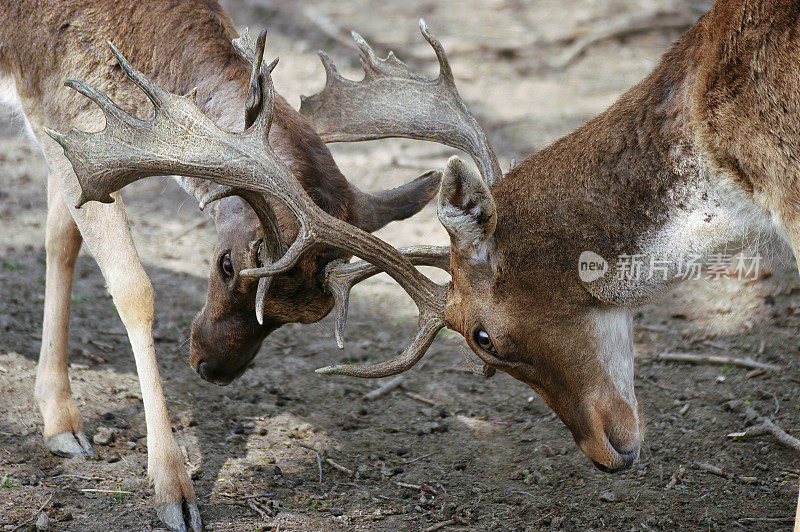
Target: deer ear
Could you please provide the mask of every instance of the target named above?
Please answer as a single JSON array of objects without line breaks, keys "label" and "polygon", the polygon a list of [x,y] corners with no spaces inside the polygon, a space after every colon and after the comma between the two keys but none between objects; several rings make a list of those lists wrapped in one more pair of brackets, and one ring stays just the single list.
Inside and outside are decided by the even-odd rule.
[{"label": "deer ear", "polygon": [[438,203],[438,218],[450,235],[453,248],[463,252],[474,250],[486,242],[494,233],[497,221],[494,199],[488,187],[480,175],[456,156],[450,158],[446,166],[442,180]]}]

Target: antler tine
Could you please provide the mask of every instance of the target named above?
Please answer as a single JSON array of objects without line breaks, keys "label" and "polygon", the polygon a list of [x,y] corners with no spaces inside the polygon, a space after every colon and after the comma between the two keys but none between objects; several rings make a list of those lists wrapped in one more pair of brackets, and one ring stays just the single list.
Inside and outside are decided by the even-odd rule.
[{"label": "antler tine", "polygon": [[[277,64],[277,57],[264,72],[262,66],[266,42],[266,28],[260,32],[255,44],[251,40],[247,29],[242,37],[232,42],[240,55],[252,64],[251,77],[245,107],[245,129],[247,130],[257,122],[260,116],[264,117],[261,124],[255,126],[261,127],[266,141],[272,124],[274,104],[274,91],[270,74]],[[247,200],[258,216],[265,233],[264,243],[259,251],[259,262],[263,264],[277,262],[286,251],[274,211],[270,202],[259,196],[261,205],[257,208],[252,201]],[[268,291],[272,280],[272,275],[264,275],[259,279],[255,299],[255,310],[257,322],[263,324]],[[223,193],[238,194],[246,198],[247,194],[225,186]],[[268,93],[264,94],[265,85]]]},{"label": "antler tine", "polygon": [[301,98],[300,112],[310,120],[325,142],[348,142],[397,137],[434,141],[460,149],[471,155],[485,180],[490,186],[501,179],[502,171],[484,133],[459,96],[443,46],[431,33],[424,20],[420,20],[420,31],[435,53],[439,63],[439,77],[430,80],[413,72],[391,52],[386,59],[379,59],[366,41],[354,31],[352,36],[358,48],[365,75],[363,81],[357,82],[345,79],[339,74],[327,55],[320,53],[327,75],[325,88],[316,95]]},{"label": "antler tine", "polygon": [[[317,246],[327,246],[344,250],[373,264],[396,280],[413,299],[420,312],[417,332],[411,344],[402,355],[374,368],[333,368],[329,372],[362,376],[389,374],[405,370],[419,359],[443,326],[447,287],[435,283],[423,275],[396,249],[382,240],[328,214],[314,203],[283,162],[269,146],[268,130],[274,105],[274,95],[268,73],[264,77],[260,109],[252,126],[241,134],[223,131],[199,110],[194,99],[168,93],[134,69],[119,55],[120,64],[129,76],[148,93],[155,107],[154,117],[147,122],[128,115],[120,120],[115,117],[125,112],[96,91],[88,91],[109,118],[109,126],[97,133],[86,133],[74,129],[65,135],[48,131],[62,146],[76,173],[82,192],[81,202],[92,200],[112,202],[111,193],[141,178],[157,175],[179,175],[210,180],[235,190],[251,204],[259,215],[269,212],[265,204],[272,198],[280,200],[299,223],[298,236],[281,258],[265,268],[249,273],[260,276],[277,274],[293,267],[305,251]],[[216,192],[210,199],[224,195]],[[267,227],[271,221],[262,218]]]},{"label": "antler tine", "polygon": [[[335,329],[335,335],[337,344],[340,349],[344,346],[343,339],[349,304],[349,293],[355,285],[383,271],[367,261],[347,262],[338,260],[327,264],[325,275],[325,290],[334,297]],[[397,250],[414,265],[433,266],[449,272],[449,264],[450,254],[449,247],[425,246],[413,246]]]},{"label": "antler tine", "polygon": [[[377,378],[395,375],[411,368],[422,358],[440,330],[445,326],[443,319],[437,316],[421,314],[417,326],[417,330],[414,337],[406,349],[399,355],[389,360],[383,362],[365,366],[349,365],[335,365],[316,369],[317,373],[328,375],[334,374],[365,378]],[[445,312],[442,307],[441,312]]]},{"label": "antler tine", "polygon": [[423,36],[433,49],[437,57],[439,63],[440,69],[439,77],[451,85],[455,91],[455,80],[448,60],[444,49],[440,42],[433,36],[424,20],[420,18],[419,23],[420,30]]}]

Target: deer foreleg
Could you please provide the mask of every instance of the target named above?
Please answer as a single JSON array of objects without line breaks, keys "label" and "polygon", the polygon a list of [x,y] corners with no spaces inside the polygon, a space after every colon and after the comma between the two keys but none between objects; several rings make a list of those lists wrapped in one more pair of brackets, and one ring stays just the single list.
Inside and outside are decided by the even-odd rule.
[{"label": "deer foreleg", "polygon": [[83,231],[86,243],[100,267],[115,305],[127,331],[135,359],[143,399],[148,439],[148,474],[154,486],[159,517],[169,526],[177,530],[184,530],[184,503],[190,515],[188,525],[197,530],[202,529],[193,488],[185,467],[181,451],[173,436],[157,365],[152,332],[154,313],[154,296],[151,282],[143,270],[126,222],[121,202],[118,197],[116,202],[110,205],[92,204],[72,212],[80,228],[92,228],[91,232]]},{"label": "deer foreleg", "polygon": [[126,329],[135,359],[143,400],[147,430],[148,452],[148,475],[154,486],[158,515],[167,526],[174,530],[202,530],[202,525],[192,484],[185,467],[182,453],[173,435],[158,369],[152,331],[154,316],[154,295],[152,285],[141,264],[131,236],[122,202],[117,196],[112,204],[89,203],[78,209],[74,208],[78,191],[77,181],[67,160],[55,150],[47,150],[48,160],[72,217],[76,223],[86,245],[99,265],[119,315]]},{"label": "deer foreleg", "polygon": [[70,301],[74,267],[82,241],[81,235],[64,202],[57,185],[51,177],[48,186],[48,210],[46,230],[46,278],[42,341],[36,379],[35,394],[44,422],[44,438],[50,451],[60,456],[72,456],[84,454],[94,454],[82,429],[82,422],[71,392],[67,366],[68,360],[68,340]]}]

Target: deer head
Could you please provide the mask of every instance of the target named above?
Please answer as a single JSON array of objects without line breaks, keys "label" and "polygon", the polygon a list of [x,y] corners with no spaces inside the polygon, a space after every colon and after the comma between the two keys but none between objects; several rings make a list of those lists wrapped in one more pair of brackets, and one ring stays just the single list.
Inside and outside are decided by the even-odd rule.
[{"label": "deer head", "polygon": [[[190,365],[205,379],[218,384],[228,384],[245,370],[258,351],[266,336],[286,323],[313,323],[325,316],[333,307],[333,299],[323,285],[326,264],[334,260],[348,258],[348,254],[333,248],[319,247],[304,254],[293,268],[270,279],[240,276],[238,272],[263,266],[270,258],[280,256],[297,236],[298,224],[290,212],[281,204],[265,203],[259,214],[230,187],[217,187],[211,182],[188,179],[183,184],[198,195],[206,192],[200,203],[201,210],[209,206],[216,224],[218,239],[211,263],[206,302],[192,323],[189,354]],[[441,172],[427,172],[415,180],[397,188],[376,193],[363,192],[346,180],[336,165],[328,149],[307,121],[282,98],[275,93],[274,116],[269,132],[269,142],[316,204],[327,213],[369,232],[375,231],[392,221],[408,218],[425,206],[438,192]],[[260,110],[263,92],[272,90],[266,78],[275,64],[262,68],[265,33],[254,44],[247,32],[233,43],[243,65],[252,65],[243,114],[245,130],[252,126]],[[251,196],[250,201],[259,202],[260,198]]]},{"label": "deer head", "polygon": [[[445,326],[460,332],[485,365],[482,373],[490,376],[495,368],[508,372],[540,393],[572,432],[580,448],[604,471],[627,468],[638,456],[639,432],[638,410],[633,391],[631,316],[596,300],[580,282],[569,253],[560,254],[558,242],[541,241],[552,219],[523,217],[538,212],[540,198],[525,195],[528,176],[518,170],[504,178],[484,134],[459,97],[442,47],[421,21],[421,32],[439,57],[440,73],[436,80],[418,76],[392,54],[385,60],[377,59],[365,41],[354,34],[366,73],[363,82],[344,80],[325,55],[321,54],[329,78],[322,93],[303,100],[301,110],[325,141],[354,141],[390,137],[403,137],[435,141],[464,150],[474,158],[479,174],[455,157],[448,162],[441,182],[438,216],[451,237],[451,248],[413,248],[397,250],[370,234],[323,211],[312,200],[268,145],[274,98],[268,69],[261,70],[259,52],[249,54],[264,83],[251,125],[241,135],[220,130],[197,109],[192,99],[168,93],[136,71],[115,51],[123,70],[145,91],[157,110],[151,122],[133,119],[104,96],[76,81],[69,84],[96,102],[107,115],[107,129],[93,135],[73,130],[67,136],[49,132],[64,148],[83,188],[83,200],[111,201],[110,192],[149,175],[178,174],[211,180],[225,187],[208,200],[232,194],[242,196],[258,216],[266,235],[275,235],[257,252],[259,267],[238,270],[239,278],[258,280],[260,293],[267,293],[280,274],[290,271],[320,246],[366,259],[352,263],[336,260],[326,263],[322,289],[333,297],[337,341],[341,346],[350,287],[382,270],[394,278],[413,299],[420,312],[417,330],[408,347],[393,359],[369,366],[334,366],[318,369],[318,373],[380,378],[410,369],[423,355],[439,330]],[[278,201],[296,221],[298,231],[283,250],[275,212],[267,198]],[[435,284],[416,270],[414,263],[449,269],[452,279],[448,287]]]}]

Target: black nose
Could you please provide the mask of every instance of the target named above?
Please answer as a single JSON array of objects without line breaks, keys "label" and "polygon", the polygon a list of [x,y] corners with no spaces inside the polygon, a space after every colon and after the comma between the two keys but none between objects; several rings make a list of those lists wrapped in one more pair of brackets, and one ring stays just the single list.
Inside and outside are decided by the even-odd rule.
[{"label": "black nose", "polygon": [[635,463],[639,455],[639,450],[638,447],[632,451],[618,452],[619,455],[622,459],[622,463],[616,467],[612,468],[604,465],[592,459],[591,460],[594,466],[599,470],[605,473],[614,473],[628,469]]},{"label": "black nose", "polygon": [[196,368],[196,372],[200,375],[200,377],[209,382],[222,386],[228,385],[233,379],[232,377],[220,375],[203,360],[199,362]]}]

